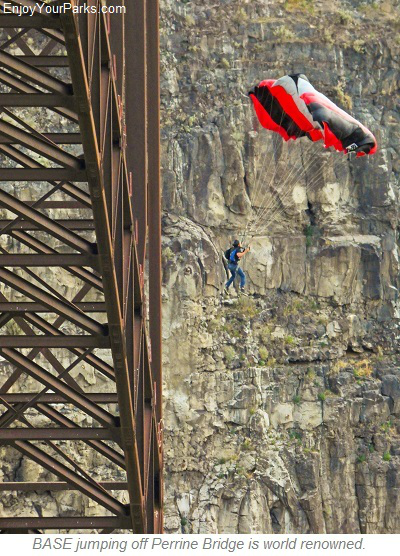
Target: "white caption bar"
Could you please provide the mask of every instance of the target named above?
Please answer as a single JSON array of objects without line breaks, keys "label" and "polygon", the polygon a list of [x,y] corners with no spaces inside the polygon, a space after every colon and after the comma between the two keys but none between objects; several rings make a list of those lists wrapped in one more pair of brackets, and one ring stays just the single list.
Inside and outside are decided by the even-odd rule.
[{"label": "white caption bar", "polygon": [[4,535],[0,537],[0,548],[2,553],[14,553],[17,546],[26,556],[52,553],[74,555],[90,555],[104,554],[108,556],[116,556],[120,554],[129,554],[137,556],[194,555],[216,556],[233,554],[238,555],[266,555],[311,554],[316,555],[361,554],[365,556],[376,556],[376,554],[385,552],[385,556],[400,554],[400,535],[92,535]]}]

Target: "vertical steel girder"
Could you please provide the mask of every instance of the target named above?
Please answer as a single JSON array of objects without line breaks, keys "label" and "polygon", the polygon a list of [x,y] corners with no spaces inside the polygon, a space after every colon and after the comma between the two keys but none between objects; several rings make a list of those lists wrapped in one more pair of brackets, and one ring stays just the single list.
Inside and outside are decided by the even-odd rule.
[{"label": "vertical steel girder", "polygon": [[[49,530],[130,530],[135,533],[162,533],[161,293],[161,244],[159,98],[159,0],[106,0],[72,0],[73,7],[88,4],[97,8],[94,13],[20,16],[4,14],[0,0],[0,355],[5,369],[0,377],[0,450],[31,460],[37,467],[38,482],[16,480],[12,473],[0,485],[0,493],[12,492],[35,508],[50,495],[75,490],[82,498],[81,509],[90,503],[90,512],[76,510],[76,516],[35,517],[30,509],[25,516],[0,515],[0,532],[33,532]],[[99,7],[125,6],[125,14],[106,14]],[[32,0],[17,0],[12,5],[32,5]],[[91,458],[81,459],[90,450]]]}]

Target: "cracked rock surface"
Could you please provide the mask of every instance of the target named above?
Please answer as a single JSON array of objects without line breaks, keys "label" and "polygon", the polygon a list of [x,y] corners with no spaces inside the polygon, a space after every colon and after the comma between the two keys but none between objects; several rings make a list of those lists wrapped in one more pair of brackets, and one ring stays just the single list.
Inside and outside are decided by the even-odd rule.
[{"label": "cracked rock surface", "polygon": [[[399,469],[400,463],[399,284],[399,192],[400,148],[398,7],[392,2],[347,1],[338,6],[325,2],[223,0],[218,2],[164,0],[162,26],[163,179],[164,183],[163,255],[165,442],[165,532],[206,533],[400,533]],[[314,86],[369,127],[376,136],[380,147],[375,156],[348,161],[340,154],[326,152],[320,144],[277,142],[255,122],[246,92],[261,79],[304,72]],[[253,247],[243,263],[250,297],[221,296],[226,273],[222,255],[233,239],[244,234]]]}]

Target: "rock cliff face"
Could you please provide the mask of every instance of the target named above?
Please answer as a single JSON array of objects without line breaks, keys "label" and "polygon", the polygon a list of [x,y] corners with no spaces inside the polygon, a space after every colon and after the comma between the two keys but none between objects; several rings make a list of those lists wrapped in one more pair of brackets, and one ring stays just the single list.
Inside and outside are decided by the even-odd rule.
[{"label": "rock cliff face", "polygon": [[[269,532],[400,533],[400,430],[399,309],[399,193],[400,149],[398,3],[355,1],[332,8],[332,2],[223,0],[219,2],[164,0],[162,34],[163,59],[164,296],[166,531],[194,533]],[[315,86],[373,130],[381,147],[374,157],[347,161],[342,154],[324,152],[323,146],[301,141],[284,145],[256,125],[246,93],[250,87],[264,78],[304,72]],[[225,299],[220,294],[226,275],[222,254],[233,238],[244,234],[253,247],[244,264],[250,297]]]}]

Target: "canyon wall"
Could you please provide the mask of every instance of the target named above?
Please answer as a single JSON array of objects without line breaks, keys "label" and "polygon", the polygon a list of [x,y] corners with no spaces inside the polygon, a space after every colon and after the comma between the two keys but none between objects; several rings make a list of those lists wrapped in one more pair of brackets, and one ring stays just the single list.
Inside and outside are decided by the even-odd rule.
[{"label": "canyon wall", "polygon": [[[225,0],[218,2],[164,0],[162,14],[163,218],[164,408],[166,532],[205,533],[395,533],[400,531],[400,381],[398,339],[400,134],[399,129],[399,12],[397,3],[356,1],[333,5],[328,1],[289,0],[285,1]],[[379,150],[375,156],[351,159],[306,140],[285,143],[257,125],[247,94],[250,87],[267,78],[277,78],[288,73],[304,73],[315,87],[368,126],[378,138]],[[222,254],[236,236],[252,245],[243,265],[248,278],[248,297],[222,296],[226,272]]]}]

